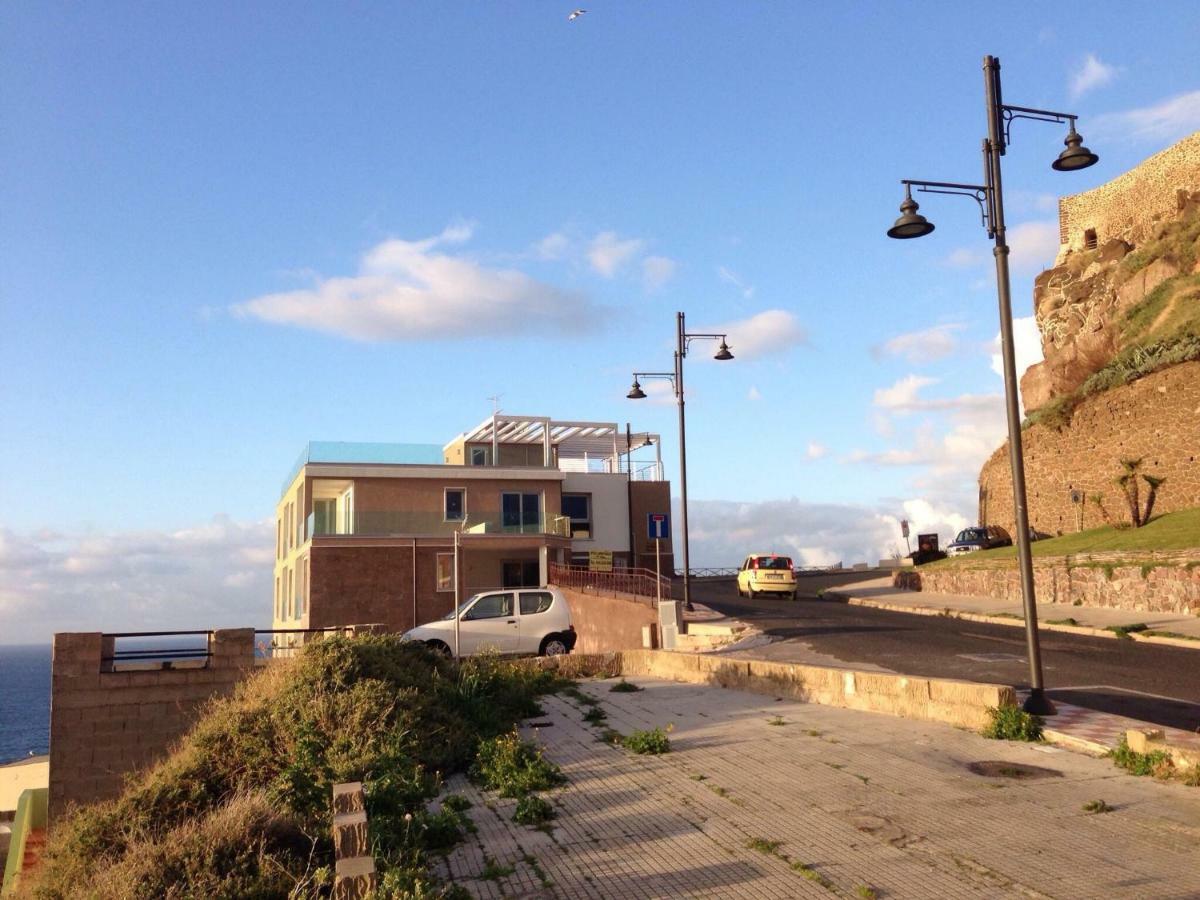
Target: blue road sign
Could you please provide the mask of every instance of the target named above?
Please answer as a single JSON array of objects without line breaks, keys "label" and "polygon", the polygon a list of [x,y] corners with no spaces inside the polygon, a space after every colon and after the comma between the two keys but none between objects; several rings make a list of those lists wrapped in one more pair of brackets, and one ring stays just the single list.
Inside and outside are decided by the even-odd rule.
[{"label": "blue road sign", "polygon": [[654,513],[647,514],[648,526],[648,535],[650,539],[668,539],[670,532],[670,522],[668,514]]}]

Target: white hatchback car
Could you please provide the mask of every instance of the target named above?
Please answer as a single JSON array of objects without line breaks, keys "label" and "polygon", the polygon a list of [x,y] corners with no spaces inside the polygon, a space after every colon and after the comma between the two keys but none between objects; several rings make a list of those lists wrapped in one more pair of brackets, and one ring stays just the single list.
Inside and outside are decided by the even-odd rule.
[{"label": "white hatchback car", "polygon": [[[577,636],[571,622],[568,604],[559,590],[553,587],[493,590],[477,593],[462,604],[458,624],[460,655],[467,656],[490,650],[506,655],[559,655],[569,653],[575,645]],[[414,628],[404,634],[405,640],[418,640],[443,653],[452,653],[455,640],[455,613],[451,612],[441,619]]]}]

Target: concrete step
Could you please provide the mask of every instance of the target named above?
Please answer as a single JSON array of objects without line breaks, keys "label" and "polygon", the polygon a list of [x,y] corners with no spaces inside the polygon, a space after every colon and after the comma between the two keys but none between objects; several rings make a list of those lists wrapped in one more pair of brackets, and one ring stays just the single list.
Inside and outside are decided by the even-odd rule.
[{"label": "concrete step", "polygon": [[733,621],[723,622],[687,622],[687,632],[690,635],[733,637],[745,631],[747,627],[744,623]]},{"label": "concrete step", "polygon": [[709,651],[731,643],[736,639],[734,635],[706,635],[686,634],[677,636],[675,649],[680,651],[697,652]]}]

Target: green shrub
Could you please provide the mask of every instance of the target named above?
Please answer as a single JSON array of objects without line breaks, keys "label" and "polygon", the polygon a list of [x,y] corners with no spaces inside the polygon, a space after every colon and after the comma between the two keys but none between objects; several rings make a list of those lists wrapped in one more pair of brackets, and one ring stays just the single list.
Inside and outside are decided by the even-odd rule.
[{"label": "green shrub", "polygon": [[622,745],[632,752],[645,755],[661,755],[670,751],[670,745],[666,730],[660,727],[648,730],[636,730],[622,739]]},{"label": "green shrub", "polygon": [[1157,778],[1167,778],[1173,773],[1174,767],[1169,753],[1164,750],[1155,750],[1148,753],[1143,753],[1132,750],[1128,745],[1126,737],[1122,735],[1117,746],[1110,755],[1116,765],[1131,774],[1139,776],[1151,775]]},{"label": "green shrub", "polygon": [[544,759],[541,749],[529,742],[523,740],[514,732],[481,742],[476,759],[471,771],[472,776],[488,789],[496,790],[503,797],[523,797],[534,791],[548,789],[562,784],[565,780],[558,766]]},{"label": "green shrub", "polygon": [[1038,742],[1043,739],[1044,720],[1015,706],[988,708],[987,712],[991,720],[982,733],[984,737],[992,739]]},{"label": "green shrub", "polygon": [[622,679],[610,687],[610,692],[616,692],[620,693],[631,692],[638,692],[644,689],[634,684]]},{"label": "green shrub", "polygon": [[1109,806],[1102,798],[1084,803],[1082,808],[1086,812],[1092,814],[1106,813],[1113,811],[1113,807]]},{"label": "green shrub", "polygon": [[519,799],[512,819],[519,824],[531,826],[538,826],[552,819],[555,814],[552,805],[543,798],[535,794],[526,794]]}]

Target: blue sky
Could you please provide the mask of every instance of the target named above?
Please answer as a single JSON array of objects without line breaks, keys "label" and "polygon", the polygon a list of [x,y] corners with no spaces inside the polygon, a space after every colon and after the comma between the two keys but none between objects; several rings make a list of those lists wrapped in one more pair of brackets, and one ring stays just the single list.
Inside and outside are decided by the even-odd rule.
[{"label": "blue sky", "polygon": [[[989,345],[998,331],[990,251],[972,203],[947,197],[921,204],[939,229],[923,242],[887,241],[903,178],[978,180],[983,53],[1002,58],[1006,102],[1072,110],[1100,165],[1070,176],[1049,170],[1064,135],[1061,127],[1020,122],[1004,164],[1014,251],[1016,316],[1031,315],[1030,279],[1053,260],[1055,197],[1101,184],[1200,126],[1200,19],[1192,3],[1161,3],[1131,16],[1125,3],[1065,3],[994,14],[992,4],[625,3],[596,1],[578,22],[565,21],[571,4],[511,2],[336,6],[6,3],[0,10],[0,332],[3,349],[0,562],[10,574],[0,614],[86,602],[85,571],[122,596],[143,597],[147,622],[170,607],[170,592],[206,590],[154,575],[189,569],[177,535],[208,535],[238,559],[223,593],[196,601],[216,615],[239,590],[249,597],[269,582],[252,564],[283,475],[307,439],[443,442],[488,414],[494,393],[508,411],[622,421],[660,432],[675,476],[675,415],[669,403],[625,401],[631,370],[669,368],[675,309],[696,328],[728,327],[737,361],[717,366],[699,344],[689,362],[689,477],[693,500],[736,503],[813,560],[886,550],[888,516],[908,515],[945,531],[973,514],[974,472],[1004,433]],[[114,561],[132,541],[145,551],[145,570]],[[839,525],[811,531],[816,509],[846,511]],[[707,563],[738,549],[714,539]]]}]

